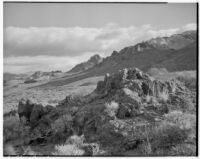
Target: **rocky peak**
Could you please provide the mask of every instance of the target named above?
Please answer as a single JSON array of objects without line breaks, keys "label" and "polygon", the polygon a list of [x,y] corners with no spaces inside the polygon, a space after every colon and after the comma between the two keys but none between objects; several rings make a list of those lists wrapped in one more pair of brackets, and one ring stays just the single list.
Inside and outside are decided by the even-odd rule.
[{"label": "rocky peak", "polygon": [[102,61],[102,57],[101,59],[100,55],[97,54],[91,57],[90,58],[88,61],[88,62],[92,62],[96,64],[100,63]]},{"label": "rocky peak", "polygon": [[102,62],[103,58],[101,57],[99,57],[101,56],[97,54],[91,57],[90,58],[87,62],[84,62],[77,65],[70,70],[69,73],[72,73],[85,71],[97,65]]}]

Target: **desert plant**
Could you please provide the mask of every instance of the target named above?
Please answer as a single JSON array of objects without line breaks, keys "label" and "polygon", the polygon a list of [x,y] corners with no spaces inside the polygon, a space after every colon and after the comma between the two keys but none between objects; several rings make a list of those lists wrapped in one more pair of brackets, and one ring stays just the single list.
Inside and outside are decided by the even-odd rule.
[{"label": "desert plant", "polygon": [[11,155],[12,156],[13,154],[13,156],[17,155],[17,154],[13,146],[9,144],[5,145],[3,147],[3,152],[4,156]]},{"label": "desert plant", "polygon": [[20,123],[19,117],[17,116],[11,116],[4,118],[3,128],[4,134],[4,141],[5,141],[18,138],[22,135],[21,134],[23,131],[22,125]]},{"label": "desert plant", "polygon": [[[55,146],[55,150],[57,150],[52,154],[55,155],[60,155],[73,156],[88,155],[98,155],[100,153],[99,149],[99,145],[96,143],[84,143],[85,139],[84,135],[79,136],[75,135],[71,135],[66,141],[64,145],[59,145]],[[91,152],[88,152],[89,151]]]},{"label": "desert plant", "polygon": [[71,156],[79,156],[84,154],[84,150],[81,149],[75,145],[67,144],[63,145],[59,145],[55,146],[55,148],[56,152],[51,153],[54,155],[58,155]]},{"label": "desert plant", "polygon": [[168,122],[164,121],[151,132],[151,141],[152,149],[154,152],[158,149],[168,149],[177,144],[183,143],[187,137],[187,131],[180,128],[175,124]]},{"label": "desert plant", "polygon": [[24,147],[23,150],[23,152],[24,150],[23,155],[28,156],[34,156],[43,155],[39,153],[32,150],[30,146],[27,147]]},{"label": "desert plant", "polygon": [[165,114],[165,116],[167,120],[167,121],[172,122],[180,126],[181,129],[191,129],[196,127],[196,116],[192,114],[186,113],[184,113],[180,111],[174,111],[172,112],[168,113],[170,114]]},{"label": "desert plant", "polygon": [[172,148],[169,153],[169,155],[176,156],[196,156],[196,145],[189,144],[185,144],[185,143],[183,144],[179,144],[173,147]]},{"label": "desert plant", "polygon": [[160,98],[158,99],[164,102],[166,102],[168,100],[169,96],[168,92],[162,91],[164,92],[160,92],[158,96]]},{"label": "desert plant", "polygon": [[105,104],[106,109],[105,110],[108,114],[109,116],[114,117],[115,117],[117,112],[119,108],[118,102],[117,104],[115,101],[112,101],[110,104],[108,103]]},{"label": "desert plant", "polygon": [[66,142],[68,144],[74,144],[79,147],[82,145],[83,145],[83,143],[85,139],[84,135],[79,136],[75,135],[73,135],[69,137]]},{"label": "desert plant", "polygon": [[52,129],[56,132],[63,132],[68,129],[68,130],[72,128],[72,122],[73,120],[71,115],[70,114],[67,114],[63,115],[52,123],[51,125]]},{"label": "desert plant", "polygon": [[179,128],[183,130],[187,130],[188,134],[187,132],[187,140],[191,142],[195,142],[196,140],[196,116],[192,114],[186,113],[184,113],[180,111],[172,111],[174,112],[170,112],[170,113],[165,115],[166,119],[166,121],[176,124]]},{"label": "desert plant", "polygon": [[192,76],[191,73],[183,72],[182,73],[182,74],[177,75],[176,79],[184,83],[186,87],[188,87],[190,89],[196,89],[196,84],[197,84],[196,80],[196,76],[193,72]]},{"label": "desert plant", "polygon": [[156,105],[158,104],[158,102],[156,98],[156,97],[148,95],[146,96],[145,97],[145,101],[148,103]]}]

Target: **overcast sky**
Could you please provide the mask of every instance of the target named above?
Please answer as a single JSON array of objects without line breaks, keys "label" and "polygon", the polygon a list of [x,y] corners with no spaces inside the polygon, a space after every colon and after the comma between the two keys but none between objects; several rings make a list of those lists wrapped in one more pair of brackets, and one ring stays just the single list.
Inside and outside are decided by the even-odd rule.
[{"label": "overcast sky", "polygon": [[124,47],[135,44],[138,42],[159,36],[170,36],[171,34],[178,33],[188,30],[194,30],[196,27],[196,3],[175,4],[161,4],[111,3],[25,3],[4,3],[4,72],[21,73],[39,70],[45,71],[58,70],[66,71],[70,69],[76,64],[84,61],[94,54],[98,54],[105,57],[111,54],[113,50],[120,50]]}]

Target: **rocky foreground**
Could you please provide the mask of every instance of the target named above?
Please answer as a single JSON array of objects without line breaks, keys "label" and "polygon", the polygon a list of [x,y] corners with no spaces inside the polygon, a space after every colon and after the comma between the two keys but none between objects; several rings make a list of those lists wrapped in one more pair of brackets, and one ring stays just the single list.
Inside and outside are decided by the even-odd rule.
[{"label": "rocky foreground", "polygon": [[[163,81],[157,80],[136,68],[131,69],[124,69],[115,74],[106,74],[103,81],[98,82],[96,89],[90,94],[86,96],[68,96],[55,107],[49,105],[45,106],[33,103],[29,100],[22,99],[18,105],[18,113],[20,120],[20,124],[23,128],[23,134],[20,134],[19,136],[21,143],[16,146],[18,150],[17,156],[25,154],[20,148],[26,146],[39,148],[35,149],[36,155],[89,155],[136,156],[167,155],[196,155],[196,118],[195,114],[196,110],[196,99],[188,88],[182,83],[177,80]],[[81,138],[83,143],[77,146],[80,153],[73,153],[73,154],[57,152],[58,145],[67,144],[76,144],[70,140],[74,135]],[[5,134],[7,129],[4,128],[4,142],[12,141]],[[48,147],[47,151],[44,149]]]}]

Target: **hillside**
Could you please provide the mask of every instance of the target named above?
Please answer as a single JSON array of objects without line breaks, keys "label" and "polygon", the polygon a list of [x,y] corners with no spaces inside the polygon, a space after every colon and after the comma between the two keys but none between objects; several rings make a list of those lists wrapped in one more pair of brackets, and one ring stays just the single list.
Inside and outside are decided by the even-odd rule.
[{"label": "hillside", "polygon": [[68,76],[58,80],[59,81],[53,81],[41,86],[48,86],[52,85],[55,86],[59,85],[59,86],[63,85],[82,79],[94,76],[98,76],[103,75],[106,73],[112,73],[117,71],[120,69],[126,68],[137,67],[144,71],[148,71],[151,67],[165,68],[169,71],[173,72],[175,71],[196,70],[197,63],[196,62],[197,57],[196,42],[196,31],[188,31],[181,34],[176,34],[169,37],[160,37],[148,40],[149,41],[139,43],[133,46],[126,47],[119,51],[120,52],[115,51],[108,57],[104,58],[102,62],[94,66],[88,70],[83,71],[73,76]]},{"label": "hillside", "polygon": [[[87,95],[81,95],[77,96],[71,95],[65,97],[64,100],[57,102],[55,108],[51,105],[41,105],[30,100],[20,99],[18,106],[18,110],[4,114],[4,155],[10,155],[9,146],[13,149],[14,155],[61,155],[72,156],[70,155],[97,156],[188,156],[192,156],[196,155],[196,94],[183,83],[178,80],[159,80],[152,77],[136,68],[119,70],[116,74],[106,74],[103,81],[99,81],[95,89]],[[49,94],[45,90],[44,94]]]}]

